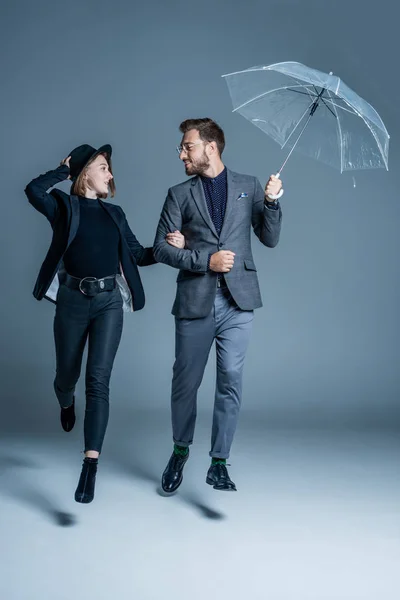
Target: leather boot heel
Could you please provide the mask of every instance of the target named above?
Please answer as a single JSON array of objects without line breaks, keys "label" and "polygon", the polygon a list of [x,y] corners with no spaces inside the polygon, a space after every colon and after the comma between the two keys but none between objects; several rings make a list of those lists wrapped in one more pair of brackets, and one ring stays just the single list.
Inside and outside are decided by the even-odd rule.
[{"label": "leather boot heel", "polygon": [[75,494],[75,501],[79,503],[84,503],[86,504],[92,502],[94,496],[96,476],[97,471],[98,459],[86,457],[83,462],[82,470]]},{"label": "leather boot heel", "polygon": [[74,428],[76,418],[75,413],[75,397],[74,395],[72,403],[69,407],[65,408],[61,407],[60,416],[61,423],[62,427],[65,432],[69,432]]}]

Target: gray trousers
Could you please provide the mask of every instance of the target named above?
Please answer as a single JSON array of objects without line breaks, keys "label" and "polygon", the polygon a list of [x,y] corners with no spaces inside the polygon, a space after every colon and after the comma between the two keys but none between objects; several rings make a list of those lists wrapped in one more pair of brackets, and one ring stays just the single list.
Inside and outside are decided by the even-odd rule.
[{"label": "gray trousers", "polygon": [[182,446],[189,446],[193,441],[197,409],[197,393],[201,383],[211,347],[214,340],[216,345],[217,370],[210,457],[228,458],[238,419],[242,393],[242,379],[244,360],[250,337],[254,312],[240,310],[234,302],[227,287],[218,288],[212,311],[207,317],[195,319],[175,318],[176,332],[175,363],[173,369],[172,392],[171,401],[173,437],[175,443]]}]

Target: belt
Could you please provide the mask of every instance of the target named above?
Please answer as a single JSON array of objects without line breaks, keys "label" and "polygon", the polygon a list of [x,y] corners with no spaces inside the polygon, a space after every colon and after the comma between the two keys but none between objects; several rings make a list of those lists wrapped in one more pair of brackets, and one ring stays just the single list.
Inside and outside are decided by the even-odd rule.
[{"label": "belt", "polygon": [[99,278],[92,277],[78,278],[64,272],[61,276],[61,283],[72,289],[78,290],[83,294],[87,296],[94,296],[101,292],[112,291],[116,285],[116,275]]},{"label": "belt", "polygon": [[224,275],[220,273],[218,273],[217,276],[217,288],[226,288],[227,286],[227,284]]}]

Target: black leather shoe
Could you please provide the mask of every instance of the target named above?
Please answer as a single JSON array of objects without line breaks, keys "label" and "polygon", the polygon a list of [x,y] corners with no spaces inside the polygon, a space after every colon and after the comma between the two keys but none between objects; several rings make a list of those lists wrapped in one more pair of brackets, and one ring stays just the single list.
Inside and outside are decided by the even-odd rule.
[{"label": "black leather shoe", "polygon": [[206,479],[206,483],[213,486],[214,490],[227,491],[237,491],[235,484],[230,478],[228,472],[227,468],[225,464],[218,463],[214,465],[211,465],[208,471]]},{"label": "black leather shoe", "polygon": [[73,428],[76,420],[75,413],[75,397],[73,397],[72,403],[69,407],[65,408],[61,408],[60,418],[62,427],[66,432],[70,432]]},{"label": "black leather shoe", "polygon": [[164,492],[168,493],[172,493],[177,490],[182,482],[183,478],[183,468],[185,464],[189,457],[189,450],[188,453],[184,456],[173,453],[162,476],[162,488]]},{"label": "black leather shoe", "polygon": [[96,475],[97,471],[98,459],[85,457],[82,468],[82,470],[78,484],[75,494],[75,501],[81,503],[88,503],[92,502],[94,495]]}]

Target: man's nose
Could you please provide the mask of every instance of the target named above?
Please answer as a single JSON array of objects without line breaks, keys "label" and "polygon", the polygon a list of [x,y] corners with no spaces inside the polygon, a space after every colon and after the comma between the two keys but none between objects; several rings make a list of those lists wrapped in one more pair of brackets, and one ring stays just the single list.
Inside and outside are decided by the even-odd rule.
[{"label": "man's nose", "polygon": [[180,160],[185,160],[186,157],[187,159],[187,151],[184,149],[182,149],[179,155]]}]

